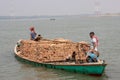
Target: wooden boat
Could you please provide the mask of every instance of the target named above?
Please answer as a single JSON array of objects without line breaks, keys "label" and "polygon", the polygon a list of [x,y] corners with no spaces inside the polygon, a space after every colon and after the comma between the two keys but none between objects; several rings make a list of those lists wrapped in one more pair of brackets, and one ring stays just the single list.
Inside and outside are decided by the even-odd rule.
[{"label": "wooden boat", "polygon": [[91,63],[83,63],[79,64],[81,63],[78,64],[74,62],[59,61],[49,62],[38,62],[30,59],[26,57],[20,55],[20,51],[17,49],[18,45],[16,45],[14,49],[14,51],[16,59],[18,59],[18,60],[32,65],[37,66],[43,66],[48,68],[59,69],[68,71],[73,72],[81,73],[85,74],[98,75],[102,75],[104,71],[107,64],[104,62],[103,61]]}]

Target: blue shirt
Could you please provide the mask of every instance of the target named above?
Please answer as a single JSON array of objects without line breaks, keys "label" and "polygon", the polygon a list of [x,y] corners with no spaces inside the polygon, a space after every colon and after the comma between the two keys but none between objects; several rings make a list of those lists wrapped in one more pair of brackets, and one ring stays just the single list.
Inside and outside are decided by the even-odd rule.
[{"label": "blue shirt", "polygon": [[29,33],[31,34],[31,39],[34,40],[36,36],[36,33],[34,32]]}]

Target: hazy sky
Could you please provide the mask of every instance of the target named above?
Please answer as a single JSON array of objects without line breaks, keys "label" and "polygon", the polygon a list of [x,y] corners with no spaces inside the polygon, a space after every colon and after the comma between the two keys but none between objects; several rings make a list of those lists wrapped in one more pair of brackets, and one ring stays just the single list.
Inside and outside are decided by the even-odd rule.
[{"label": "hazy sky", "polygon": [[[17,16],[26,16],[43,15],[72,15],[85,14],[89,14],[94,13],[96,8],[95,8],[95,0],[0,0],[0,16],[8,16],[12,15]],[[101,13],[106,13],[110,12],[113,13],[120,12],[120,0],[98,0],[99,2],[100,3],[96,3],[97,5],[98,4],[100,9],[98,10],[101,11]]]}]

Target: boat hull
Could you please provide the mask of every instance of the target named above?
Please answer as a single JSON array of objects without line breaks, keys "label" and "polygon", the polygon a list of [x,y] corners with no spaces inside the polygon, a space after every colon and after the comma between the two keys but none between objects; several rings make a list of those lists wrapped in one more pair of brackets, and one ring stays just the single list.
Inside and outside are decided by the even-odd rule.
[{"label": "boat hull", "polygon": [[45,63],[41,63],[33,61],[23,58],[16,54],[15,55],[16,59],[20,61],[25,63],[30,64],[37,67],[41,66],[49,68],[58,69],[64,70],[67,71],[80,73],[87,74],[95,75],[99,75],[99,76],[103,74],[101,73],[103,73],[106,66],[106,64],[82,64],[76,65],[78,64],[74,65],[61,64],[57,64]]},{"label": "boat hull", "polygon": [[69,71],[74,72],[87,74],[100,75],[103,73],[105,66],[101,65],[102,66],[98,65],[100,66],[95,65],[91,65],[87,66],[83,65],[75,66],[77,65],[69,65],[71,66],[65,65],[57,65],[53,66],[57,69],[60,69]]}]

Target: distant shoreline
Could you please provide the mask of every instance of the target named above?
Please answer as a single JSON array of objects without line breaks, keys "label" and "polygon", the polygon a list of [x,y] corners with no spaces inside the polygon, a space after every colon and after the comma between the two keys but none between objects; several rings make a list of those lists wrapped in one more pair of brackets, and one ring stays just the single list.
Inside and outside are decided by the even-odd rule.
[{"label": "distant shoreline", "polygon": [[42,16],[0,16],[0,19],[33,19],[46,18],[56,18],[65,17],[78,16],[85,16],[89,17],[90,16],[96,16],[103,17],[107,16],[105,17],[110,16],[120,16],[120,13],[116,14],[107,13],[105,14],[98,14],[100,15],[93,14],[89,14],[75,15],[58,15],[52,16],[48,15]]}]

